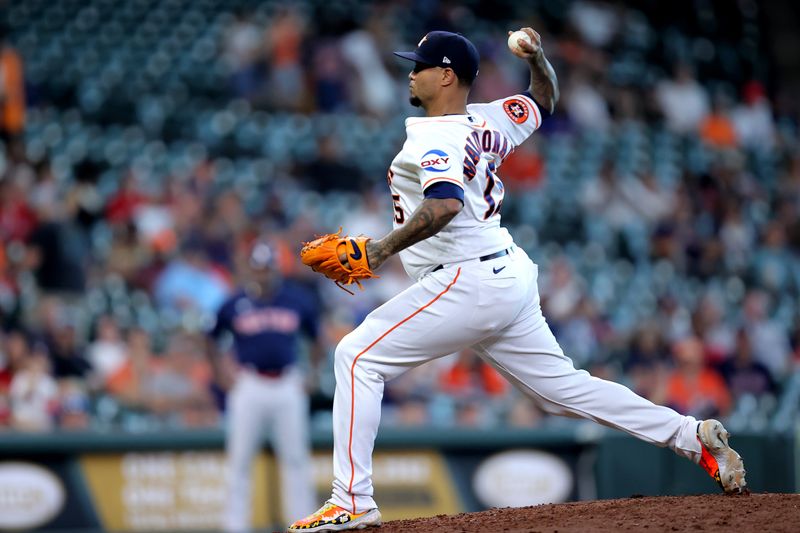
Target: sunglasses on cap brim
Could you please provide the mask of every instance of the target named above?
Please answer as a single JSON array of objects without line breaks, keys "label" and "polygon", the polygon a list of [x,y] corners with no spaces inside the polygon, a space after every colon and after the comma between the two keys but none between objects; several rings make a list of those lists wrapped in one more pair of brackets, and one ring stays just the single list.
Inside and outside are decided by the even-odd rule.
[{"label": "sunglasses on cap brim", "polygon": [[436,67],[437,65],[430,64],[418,62],[415,62],[415,64],[413,70],[414,73],[418,73],[424,70],[425,70]]}]

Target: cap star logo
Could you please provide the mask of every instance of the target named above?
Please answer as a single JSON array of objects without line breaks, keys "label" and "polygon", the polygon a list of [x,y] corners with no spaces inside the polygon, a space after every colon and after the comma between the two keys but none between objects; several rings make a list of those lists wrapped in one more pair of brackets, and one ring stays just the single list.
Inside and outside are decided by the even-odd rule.
[{"label": "cap star logo", "polygon": [[530,113],[527,104],[523,101],[516,98],[512,98],[503,102],[503,108],[509,118],[517,124],[523,124],[528,118]]},{"label": "cap star logo", "polygon": [[451,60],[446,56],[444,56],[442,60],[442,63],[447,64],[451,64]]},{"label": "cap star logo", "polygon": [[427,41],[427,39],[428,35],[426,34],[419,42],[417,46],[419,47],[417,48],[421,47],[422,44]]}]

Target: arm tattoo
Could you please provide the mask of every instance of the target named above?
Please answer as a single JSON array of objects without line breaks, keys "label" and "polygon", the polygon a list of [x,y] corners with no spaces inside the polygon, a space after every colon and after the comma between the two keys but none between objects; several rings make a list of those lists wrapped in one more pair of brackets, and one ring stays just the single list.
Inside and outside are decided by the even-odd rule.
[{"label": "arm tattoo", "polygon": [[536,102],[545,107],[549,113],[553,112],[555,105],[559,98],[559,91],[557,78],[554,70],[545,56],[543,51],[538,52],[528,61],[531,74],[530,88],[529,90]]},{"label": "arm tattoo", "polygon": [[440,199],[428,198],[423,201],[404,225],[394,230],[379,241],[370,241],[367,248],[370,265],[375,269],[390,256],[436,234],[443,228],[458,214],[462,206],[460,201],[455,199]]}]

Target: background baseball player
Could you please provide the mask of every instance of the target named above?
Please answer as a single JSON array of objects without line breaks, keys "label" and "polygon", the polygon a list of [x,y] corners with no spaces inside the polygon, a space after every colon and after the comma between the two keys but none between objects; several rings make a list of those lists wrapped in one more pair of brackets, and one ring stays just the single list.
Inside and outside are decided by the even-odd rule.
[{"label": "background baseball player", "polygon": [[542,115],[552,112],[558,98],[558,83],[535,30],[524,28],[531,41],[519,39],[514,54],[527,61],[532,76],[529,91],[486,104],[466,104],[470,86],[478,74],[479,56],[473,44],[459,34],[437,31],[425,35],[415,51],[396,54],[415,62],[409,85],[411,103],[424,109],[426,117],[406,119],[407,141],[390,166],[388,180],[395,211],[394,230],[378,241],[323,238],[304,247],[303,261],[340,282],[341,275],[322,255],[331,249],[337,262],[351,259],[354,280],[367,278],[391,255],[399,253],[407,273],[418,282],[373,312],[337,346],[335,357],[336,388],[333,411],[334,433],[334,478],[332,496],[315,514],[294,523],[289,531],[345,530],[382,523],[373,495],[371,458],[379,421],[384,382],[421,363],[470,347],[549,413],[586,418],[622,430],[641,439],[670,449],[702,465],[728,493],[745,490],[744,468],[740,456],[728,446],[726,430],[715,419],[701,422],[645,400],[621,385],[593,377],[575,367],[563,353],[542,314],[537,286],[538,268],[499,223],[505,189],[496,172],[505,157],[541,125]]},{"label": "background baseball player", "polygon": [[308,424],[308,400],[304,377],[298,365],[298,343],[302,333],[313,341],[312,360],[317,361],[320,348],[316,343],[319,326],[318,307],[313,296],[303,288],[282,278],[277,267],[274,249],[266,243],[260,241],[252,249],[245,269],[247,280],[219,309],[215,326],[209,333],[209,354],[218,379],[224,382],[225,376],[217,343],[226,332],[232,334],[233,350],[238,366],[234,384],[227,398],[227,430],[226,449],[229,467],[229,487],[224,524],[227,531],[246,531],[250,528],[251,508],[251,466],[255,453],[259,450],[265,430],[269,430],[279,466],[284,517],[311,512],[314,506],[313,478],[310,461],[310,448]]}]

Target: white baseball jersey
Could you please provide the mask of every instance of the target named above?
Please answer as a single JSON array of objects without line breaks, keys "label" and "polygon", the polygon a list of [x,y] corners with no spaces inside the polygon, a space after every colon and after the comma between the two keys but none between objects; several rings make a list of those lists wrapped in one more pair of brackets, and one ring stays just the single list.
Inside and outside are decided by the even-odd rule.
[{"label": "white baseball jersey", "polygon": [[407,139],[401,151],[392,162],[388,176],[395,211],[394,226],[399,227],[415,211],[424,199],[424,190],[439,182],[452,183],[464,190],[464,208],[448,225],[435,235],[399,253],[407,273],[416,280],[437,266],[476,258],[508,248],[514,242],[507,230],[500,225],[500,212],[504,195],[504,186],[496,172],[505,158],[541,125],[541,112],[529,96],[520,94],[489,103],[467,105],[467,115],[412,118],[406,120]]}]

